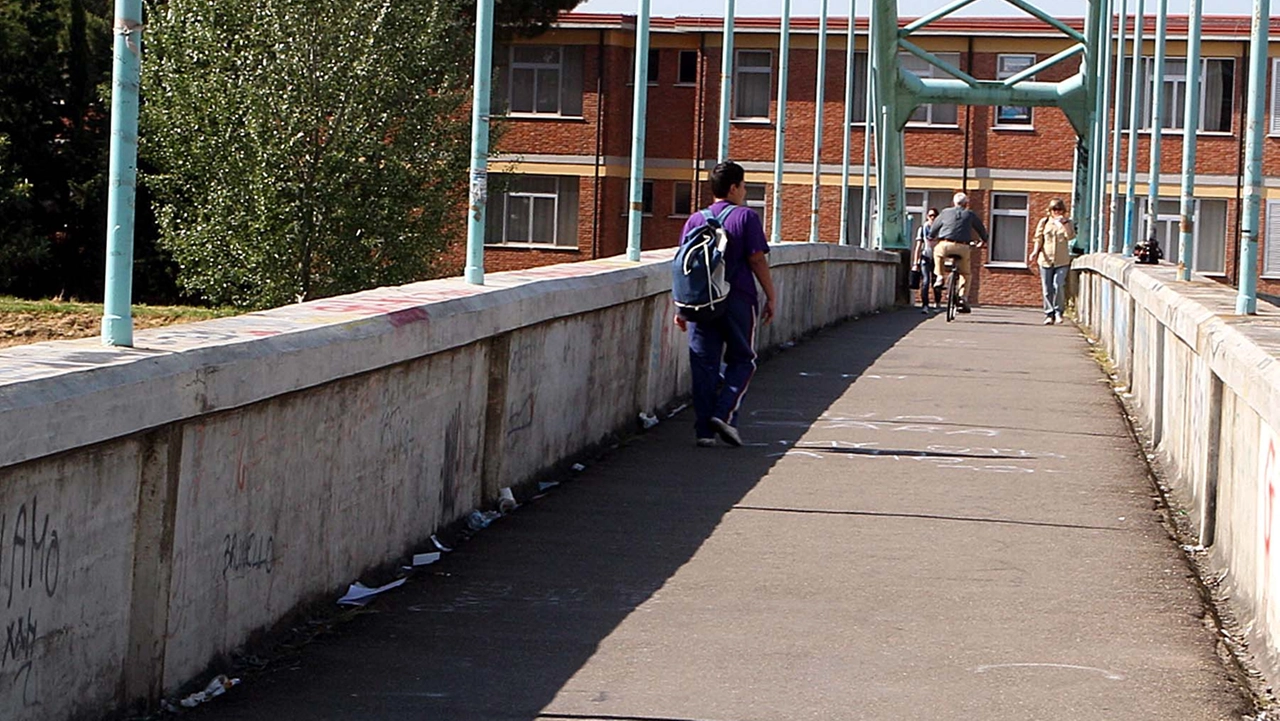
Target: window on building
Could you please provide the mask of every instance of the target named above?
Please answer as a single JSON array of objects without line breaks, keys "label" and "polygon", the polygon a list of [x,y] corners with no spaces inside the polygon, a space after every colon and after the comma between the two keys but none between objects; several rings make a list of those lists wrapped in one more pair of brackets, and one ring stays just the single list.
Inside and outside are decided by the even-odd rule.
[{"label": "window on building", "polygon": [[991,241],[990,263],[1024,265],[1027,253],[1028,229],[1028,198],[1027,194],[996,193],[992,194]]},{"label": "window on building", "polygon": [[687,216],[692,213],[693,203],[693,184],[690,182],[674,182],[673,216]]},{"label": "window on building", "polygon": [[[1036,61],[1035,55],[1029,54],[999,54],[997,58],[997,80],[1004,80],[1011,77],[1034,65]],[[1028,106],[999,106],[996,110],[996,126],[1030,126],[1032,122],[1032,108]],[[1034,80],[1032,75],[1028,80]]]},{"label": "window on building", "polygon": [[[956,126],[958,117],[957,106],[953,104],[931,104],[919,106],[912,114],[908,122],[914,124]],[[950,78],[950,75],[917,56],[907,53],[899,53],[900,66],[923,78],[935,77],[940,78]],[[960,57],[959,53],[935,53],[936,57],[955,66],[959,67]]]},{"label": "window on building", "polygon": [[[847,190],[849,206],[847,225],[847,236],[851,245],[858,246],[862,244],[865,239],[860,235],[862,231],[863,197],[861,187],[849,187]],[[865,230],[867,247],[873,246],[871,240],[876,233],[877,210],[873,191],[868,224]]]},{"label": "window on building", "polygon": [[[1199,117],[1199,132],[1231,132],[1234,97],[1234,59],[1202,59]],[[1187,85],[1186,62],[1184,58],[1167,58],[1161,88],[1164,106],[1161,127],[1167,130],[1185,128]],[[1142,103],[1139,129],[1150,130],[1153,116],[1153,84],[1154,58],[1144,57],[1142,61]],[[1123,128],[1128,128],[1130,94],[1126,93],[1121,106]],[[1125,61],[1126,78],[1132,78],[1132,57]],[[1273,113],[1272,124],[1274,129],[1276,121]]]},{"label": "window on building", "polygon": [[910,219],[911,227],[911,242],[913,242],[925,218],[925,214],[928,208],[934,208],[940,211],[951,205],[952,192],[944,190],[912,190],[908,189],[905,194],[905,205],[904,209],[905,217]]},{"label": "window on building", "polygon": [[677,84],[686,85],[691,85],[696,83],[698,78],[699,58],[698,51],[690,50],[683,50],[679,52]]},{"label": "window on building", "polygon": [[581,46],[549,46],[518,45],[496,48],[494,55],[496,70],[492,105],[494,113],[520,115],[556,115],[570,117],[582,117],[583,54]]},{"label": "window on building", "polygon": [[[652,215],[653,211],[654,187],[654,181],[645,179],[642,183],[642,209],[641,211],[643,215]],[[629,184],[628,184],[623,213],[625,215],[629,214],[631,207],[631,192]]]},{"label": "window on building", "polygon": [[1271,85],[1271,114],[1269,126],[1269,133],[1273,135],[1280,135],[1280,91],[1280,58],[1272,60]]},{"label": "window on building", "polygon": [[487,215],[486,244],[541,245],[577,247],[579,178],[574,176],[496,175],[491,177],[492,187],[503,188],[500,193],[490,197]]},{"label": "window on building", "polygon": [[[659,49],[652,48],[648,51],[647,80],[647,85],[658,85],[659,81],[659,65],[660,53]],[[634,86],[635,68],[635,50],[631,49],[629,55],[629,64],[626,84],[629,86]]]},{"label": "window on building", "polygon": [[745,205],[754,210],[760,218],[763,226],[765,214],[766,185],[758,183],[746,183],[746,192]]},{"label": "window on building", "polygon": [[[1192,271],[1204,273],[1223,273],[1225,268],[1226,200],[1201,199],[1195,201],[1195,216],[1192,257]],[[1181,234],[1180,229],[1181,203],[1179,199],[1162,198],[1158,200],[1155,222],[1155,234],[1166,261],[1177,263],[1181,256]],[[1141,231],[1137,236],[1138,241],[1149,237],[1147,214],[1148,203],[1146,199],[1142,199],[1140,211],[1143,215],[1138,225]]]},{"label": "window on building", "polygon": [[853,105],[851,109],[852,122],[861,124],[866,122],[867,72],[867,52],[855,52],[854,61],[853,92]]},{"label": "window on building", "polygon": [[771,84],[772,52],[767,50],[738,50],[736,54],[736,62],[733,91],[734,99],[732,116],[736,119],[769,119]]},{"label": "window on building", "polygon": [[1280,278],[1280,200],[1268,200],[1266,204],[1265,227],[1266,233],[1263,248],[1263,276],[1271,278]]}]

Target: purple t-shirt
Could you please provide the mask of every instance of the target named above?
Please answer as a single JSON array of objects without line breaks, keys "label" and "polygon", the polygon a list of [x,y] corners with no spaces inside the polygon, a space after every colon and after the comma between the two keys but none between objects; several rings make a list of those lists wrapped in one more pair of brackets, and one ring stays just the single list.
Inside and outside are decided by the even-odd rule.
[{"label": "purple t-shirt", "polygon": [[[757,298],[756,282],[746,258],[759,252],[768,253],[769,249],[760,218],[755,211],[744,206],[740,206],[726,217],[724,226],[729,239],[724,258],[726,277],[730,281],[731,293],[738,294],[756,304]],[[682,237],[704,222],[700,212],[689,218],[685,225]],[[712,204],[708,209],[716,216],[731,204],[727,201],[721,200]]]}]

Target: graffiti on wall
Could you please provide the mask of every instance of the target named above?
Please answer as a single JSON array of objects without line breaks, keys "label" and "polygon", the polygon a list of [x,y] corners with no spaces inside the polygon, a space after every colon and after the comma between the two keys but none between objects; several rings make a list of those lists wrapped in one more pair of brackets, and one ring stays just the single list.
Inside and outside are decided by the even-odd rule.
[{"label": "graffiti on wall", "polygon": [[0,512],[0,596],[4,601],[4,618],[5,640],[0,652],[0,677],[8,679],[9,688],[0,687],[0,693],[19,700],[24,707],[39,705],[36,660],[36,651],[42,637],[41,618],[46,619],[45,634],[49,631],[47,617],[50,601],[56,596],[62,576],[62,553],[60,537],[49,512],[41,512],[38,497],[34,496],[28,501]]}]

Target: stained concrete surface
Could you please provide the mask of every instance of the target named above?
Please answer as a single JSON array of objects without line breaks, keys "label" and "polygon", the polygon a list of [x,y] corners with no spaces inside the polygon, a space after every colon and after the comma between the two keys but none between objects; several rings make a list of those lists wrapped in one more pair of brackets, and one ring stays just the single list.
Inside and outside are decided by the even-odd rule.
[{"label": "stained concrete surface", "polygon": [[843,324],[772,358],[761,367],[744,405],[744,449],[694,449],[690,411],[660,425],[462,545],[429,573],[374,603],[373,610],[198,711],[194,718],[235,720],[568,719],[731,721],[778,719],[1240,719],[1250,708],[1215,652],[1215,636],[1180,551],[1162,527],[1143,462],[1085,341],[1072,326],[1042,327],[1036,311],[981,308],[953,323],[905,311]]}]

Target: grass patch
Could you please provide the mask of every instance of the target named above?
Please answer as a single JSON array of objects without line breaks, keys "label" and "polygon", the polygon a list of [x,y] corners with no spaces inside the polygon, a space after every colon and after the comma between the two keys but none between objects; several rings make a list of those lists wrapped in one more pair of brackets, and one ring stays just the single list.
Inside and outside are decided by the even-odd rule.
[{"label": "grass patch", "polygon": [[[53,300],[29,300],[0,295],[0,313],[63,314],[82,314],[103,315],[103,305],[99,303],[87,303]],[[209,308],[193,306],[155,306],[135,304],[132,308],[132,315],[136,317],[161,317],[194,321],[234,315],[239,311],[231,307]]]}]

